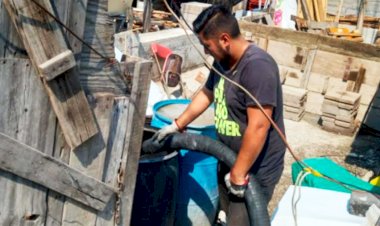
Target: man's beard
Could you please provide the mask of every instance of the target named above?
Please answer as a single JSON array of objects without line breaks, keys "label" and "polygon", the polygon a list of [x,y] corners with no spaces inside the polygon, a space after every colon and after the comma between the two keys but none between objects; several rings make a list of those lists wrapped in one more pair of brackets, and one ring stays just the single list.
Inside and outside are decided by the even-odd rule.
[{"label": "man's beard", "polygon": [[232,58],[229,52],[229,49],[226,50],[224,49],[220,46],[218,46],[219,52],[222,53],[222,56],[219,62],[221,66],[222,66],[224,70],[229,70],[231,59]]}]

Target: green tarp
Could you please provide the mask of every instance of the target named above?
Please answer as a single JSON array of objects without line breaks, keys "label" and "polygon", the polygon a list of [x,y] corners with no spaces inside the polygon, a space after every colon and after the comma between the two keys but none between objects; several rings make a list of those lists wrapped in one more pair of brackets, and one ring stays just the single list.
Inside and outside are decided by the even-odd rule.
[{"label": "green tarp", "polygon": [[[343,183],[348,187],[354,190],[362,190],[374,193],[380,194],[380,187],[374,186],[369,183],[364,181],[357,177],[353,175],[343,167],[337,164],[330,159],[325,157],[318,158],[314,158],[304,159],[303,162],[314,169],[320,173]],[[351,191],[343,186],[328,180],[324,178],[315,176],[309,173],[304,179],[301,185],[306,186],[337,191],[351,193]],[[292,175],[293,183],[295,183],[298,175],[303,171],[302,167],[296,162],[292,164]]]}]

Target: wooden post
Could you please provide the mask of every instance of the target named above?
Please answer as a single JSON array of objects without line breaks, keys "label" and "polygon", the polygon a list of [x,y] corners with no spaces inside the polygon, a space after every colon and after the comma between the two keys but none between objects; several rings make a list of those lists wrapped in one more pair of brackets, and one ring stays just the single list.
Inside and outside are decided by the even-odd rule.
[{"label": "wooden post", "polygon": [[363,26],[365,13],[365,9],[367,4],[367,0],[361,0],[360,2],[358,15],[357,28],[356,28],[362,35],[363,30]]},{"label": "wooden post", "polygon": [[[1,92],[0,99],[0,132],[9,136],[48,155],[52,154],[54,143],[54,135],[56,128],[56,118],[49,103],[49,100],[38,77],[29,60],[20,58],[2,58],[0,61],[0,88]],[[0,194],[0,225],[9,225],[9,222],[19,222],[16,224],[34,226],[43,225],[45,221],[46,205],[46,193],[47,189],[39,185],[2,170],[0,170],[0,188],[2,188]],[[33,221],[27,218],[32,215],[35,216]]]},{"label": "wooden post", "polygon": [[123,173],[122,183],[125,185],[122,191],[120,203],[120,212],[121,212],[119,225],[128,225],[130,224],[134,192],[140,153],[142,141],[143,129],[145,121],[145,114],[149,89],[152,63],[151,61],[141,60],[136,63],[133,75],[133,86],[128,109],[129,111],[129,117],[127,125],[128,126],[127,131],[126,142],[123,153],[122,166],[121,168]]},{"label": "wooden post", "polygon": [[340,16],[343,5],[344,0],[340,0],[340,2],[338,8],[337,14],[336,14],[334,22],[340,23],[339,22]]},{"label": "wooden post", "polygon": [[133,28],[133,23],[134,19],[133,12],[132,3],[133,5],[133,0],[127,0],[126,3],[127,7],[126,8],[127,27],[127,30],[132,30]]},{"label": "wooden post", "polygon": [[149,32],[150,26],[151,28],[151,24],[152,6],[152,1],[150,0],[144,0],[144,5],[143,22],[143,32]]},{"label": "wooden post", "polygon": [[307,20],[308,20],[308,21],[312,19],[308,8],[306,0],[300,0],[302,13],[303,13],[303,17]]}]

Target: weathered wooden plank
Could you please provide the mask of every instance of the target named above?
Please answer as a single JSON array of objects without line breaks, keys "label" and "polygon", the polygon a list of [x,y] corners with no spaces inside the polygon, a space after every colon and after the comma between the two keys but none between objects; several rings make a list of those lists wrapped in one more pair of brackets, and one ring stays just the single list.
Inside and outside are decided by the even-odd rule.
[{"label": "weathered wooden plank", "polygon": [[[128,119],[128,114],[129,98],[125,97],[118,97],[114,99],[113,106],[113,113],[112,117],[110,133],[107,144],[107,156],[105,164],[103,176],[102,180],[107,184],[113,187],[120,189],[118,180],[119,176],[119,172],[121,165],[122,154],[125,142]],[[103,211],[99,213],[96,222],[96,226],[114,226],[116,221],[121,213],[119,211],[119,207],[116,202],[116,196],[115,199],[111,200],[107,206]]]},{"label": "weathered wooden plank", "polygon": [[338,39],[326,36],[284,29],[277,27],[271,27],[263,25],[242,21],[238,23],[243,33],[246,31],[252,32],[253,36],[264,38],[268,38],[272,40],[280,41],[291,44],[301,47],[310,48],[318,48],[318,50],[323,50],[331,52],[365,59],[380,62],[380,47],[375,47],[369,44],[352,42],[347,40]]},{"label": "weathered wooden plank", "polygon": [[[63,21],[66,26],[72,31],[80,37],[83,37],[85,26],[87,7],[87,0],[78,0],[74,1],[60,0],[50,0],[55,2],[54,4],[57,14],[61,21]],[[77,60],[79,60],[82,49],[82,42],[76,38],[69,32],[65,31],[66,37],[69,43],[70,47],[74,54]]]},{"label": "weathered wooden plank", "polygon": [[[52,110],[47,96],[43,89],[43,86],[35,74],[33,69],[29,60],[20,58],[10,59],[1,58],[0,61],[0,88],[1,92],[0,99],[0,132],[12,137],[49,155],[53,152],[54,138],[54,133],[56,126],[56,118]],[[44,224],[46,216],[46,188],[16,176],[0,169],[0,225],[14,226],[19,225],[39,226]]]},{"label": "weathered wooden plank", "polygon": [[[44,84],[50,98],[54,110],[58,118],[66,139],[71,148],[75,148],[94,135],[98,132],[92,113],[89,108],[87,100],[81,87],[77,75],[78,74],[76,68],[72,68],[54,80],[48,82],[44,81]],[[20,29],[18,21],[22,16],[18,14],[18,18],[14,17],[14,23],[18,29],[20,34]],[[7,7],[9,12],[10,11],[16,10],[8,3]]]},{"label": "weathered wooden plank", "polygon": [[[99,93],[94,95],[89,96],[89,102],[94,112],[100,131],[101,132],[79,147],[77,151],[71,153],[69,162],[69,166],[81,172],[98,180],[101,180],[103,175],[105,161],[107,154],[107,144],[108,138],[111,132],[110,127],[114,109],[113,108],[113,104],[114,98],[113,94],[104,93],[104,94]],[[80,225],[94,226],[95,224],[98,212],[95,212],[91,209],[73,200],[66,200],[64,208],[64,212],[62,225],[71,225],[72,222],[76,222]]]},{"label": "weathered wooden plank", "polygon": [[138,161],[140,154],[143,133],[143,129],[145,121],[145,114],[150,83],[151,69],[153,62],[145,60],[136,62],[133,75],[133,83],[132,92],[130,98],[130,103],[128,109],[128,124],[126,142],[123,153],[122,165],[121,167],[123,175],[122,182],[124,184],[124,188],[122,191],[120,202],[120,212],[121,212],[119,224],[117,225],[129,225],[130,223],[134,192],[138,165]]},{"label": "weathered wooden plank", "polygon": [[[56,13],[63,23],[79,36],[83,37],[86,13],[87,4],[87,0],[68,1],[66,0],[52,0],[52,6],[56,9]],[[48,191],[47,210],[47,216],[45,226],[62,226],[63,209],[64,209],[65,196],[59,194],[54,191],[50,190]],[[70,156],[70,148],[65,141],[64,135],[59,127],[57,127],[55,142],[54,153],[54,157],[60,160],[68,164]],[[82,49],[82,43],[78,39],[74,37],[68,32],[64,31],[69,44],[76,58],[79,59],[80,53]]]},{"label": "weathered wooden plank", "polygon": [[13,25],[11,20],[6,10],[3,1],[4,0],[0,0],[0,57],[6,58],[11,57],[15,57],[26,58],[27,56],[26,51],[19,37],[18,36],[17,32]]},{"label": "weathered wooden plank", "polygon": [[[33,61],[41,76],[45,77],[46,80],[51,80],[69,69],[74,67],[76,63],[72,52],[68,49],[61,30],[59,24],[45,12],[33,1],[15,0],[4,0],[5,6],[16,27],[30,58]],[[50,12],[54,14],[49,0],[41,0],[37,2],[39,4]]]},{"label": "weathered wooden plank", "polygon": [[59,77],[51,81],[43,81],[47,92],[54,110],[57,116],[66,140],[71,148],[76,148],[84,142],[98,133],[94,117],[89,105],[86,97],[80,85],[78,77],[76,76],[78,73],[76,67],[66,72]]},{"label": "weathered wooden plank", "polygon": [[[56,192],[52,190],[48,190],[46,220],[45,226],[61,226],[62,224],[63,209],[65,200],[65,196]],[[71,151],[70,148],[65,141],[64,135],[62,131],[58,125],[57,127],[55,137],[55,142],[53,154],[53,157],[67,164],[68,164]]]},{"label": "weathered wooden plank", "polygon": [[0,168],[26,179],[42,185],[47,188],[51,189],[82,203],[85,205],[98,210],[102,210],[110,199],[115,193],[114,189],[99,181],[91,177],[89,177],[50,156],[45,154],[10,137],[4,134],[0,133]]}]

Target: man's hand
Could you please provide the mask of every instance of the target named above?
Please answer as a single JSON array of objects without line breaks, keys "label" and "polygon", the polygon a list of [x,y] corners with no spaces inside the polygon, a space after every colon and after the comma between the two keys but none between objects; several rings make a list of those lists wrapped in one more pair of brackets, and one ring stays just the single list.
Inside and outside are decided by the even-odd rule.
[{"label": "man's hand", "polygon": [[230,177],[230,173],[229,173],[227,174],[226,174],[224,179],[227,187],[229,191],[230,192],[238,197],[243,198],[244,198],[245,191],[247,188],[248,183],[248,179],[245,180],[244,184],[240,185],[237,185],[232,182],[231,183]]},{"label": "man's hand", "polygon": [[180,130],[175,121],[173,121],[172,124],[169,125],[164,127],[158,131],[153,135],[153,140],[157,140],[159,142],[165,138],[167,136],[171,134],[179,132],[179,130]]}]

